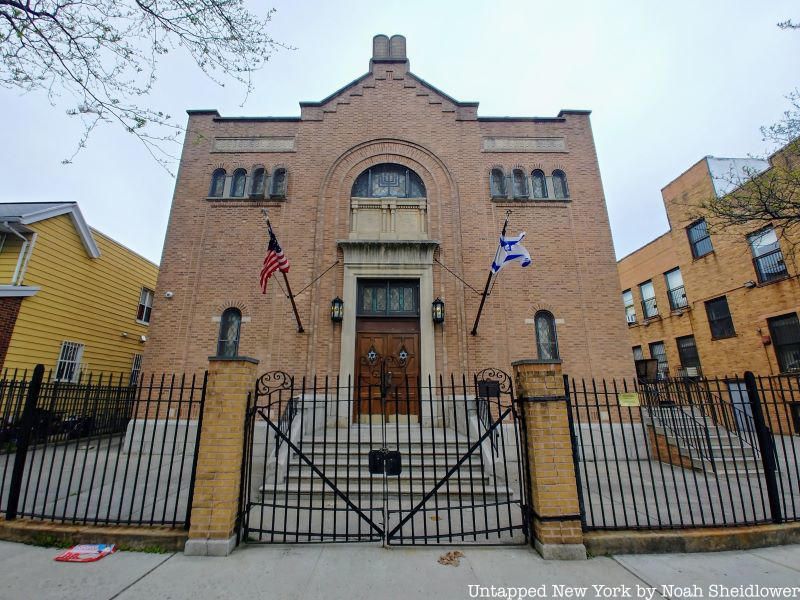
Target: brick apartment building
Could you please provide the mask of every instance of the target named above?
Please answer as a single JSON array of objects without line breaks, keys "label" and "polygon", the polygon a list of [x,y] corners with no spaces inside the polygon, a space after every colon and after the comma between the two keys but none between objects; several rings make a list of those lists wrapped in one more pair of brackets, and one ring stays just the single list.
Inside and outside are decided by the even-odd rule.
[{"label": "brick apartment building", "polygon": [[[604,197],[588,111],[564,110],[555,117],[478,117],[478,102],[459,102],[410,72],[405,37],[376,35],[368,72],[319,102],[300,102],[300,117],[221,117],[216,110],[190,111],[162,259],[144,370],[191,371],[206,368],[208,355],[240,355],[258,358],[261,370],[281,369],[295,375],[357,376],[361,358],[372,349],[385,356],[406,351],[409,375],[467,374],[492,365],[509,371],[512,360],[526,358],[563,361],[564,372],[577,376],[631,376],[633,371],[616,285],[618,281]],[[507,267],[501,272],[487,301],[477,336],[470,335],[483,287],[507,210],[511,210],[509,234],[527,231],[525,243],[534,260],[531,268]],[[265,296],[258,287],[267,238],[264,207],[291,266],[289,276],[305,331],[299,334],[281,277],[271,279]],[[445,304],[444,323],[432,321],[432,303],[439,297]],[[343,320],[331,320],[331,302],[343,300]]]},{"label": "brick apartment building", "polygon": [[746,369],[763,375],[800,370],[800,325],[797,317],[800,306],[800,290],[796,272],[772,226],[761,224],[720,233],[710,232],[705,220],[691,220],[691,207],[704,200],[729,194],[739,181],[745,181],[756,173],[766,174],[781,152],[769,160],[704,157],[661,190],[670,226],[669,231],[617,262],[630,343],[635,358],[656,358],[659,362],[659,371],[673,376],[700,373],[707,376],[741,375]]}]

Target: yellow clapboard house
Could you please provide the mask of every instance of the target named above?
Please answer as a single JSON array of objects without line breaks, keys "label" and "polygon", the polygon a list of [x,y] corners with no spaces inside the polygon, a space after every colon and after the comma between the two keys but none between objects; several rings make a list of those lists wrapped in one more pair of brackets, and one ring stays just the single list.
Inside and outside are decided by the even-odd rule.
[{"label": "yellow clapboard house", "polygon": [[156,265],[87,225],[76,202],[0,204],[0,368],[11,377],[14,370],[30,370],[38,363],[43,363],[55,379],[74,382],[83,374],[101,372],[137,376],[146,341],[158,269]]}]

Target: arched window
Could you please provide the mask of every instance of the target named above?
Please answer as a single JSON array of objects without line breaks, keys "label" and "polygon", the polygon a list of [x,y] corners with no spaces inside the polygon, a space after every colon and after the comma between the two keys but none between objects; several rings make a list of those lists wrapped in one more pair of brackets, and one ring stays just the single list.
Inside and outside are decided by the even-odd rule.
[{"label": "arched window", "polygon": [[554,192],[554,197],[560,199],[569,198],[569,194],[566,175],[563,171],[557,169],[553,171],[552,175]]},{"label": "arched window", "polygon": [[528,184],[525,172],[520,169],[513,169],[513,190],[514,198],[526,198],[529,196],[528,189]]},{"label": "arched window", "polygon": [[254,170],[252,177],[251,189],[250,196],[263,198],[265,186],[265,169],[260,167]]},{"label": "arched window", "polygon": [[211,197],[223,197],[226,177],[226,171],[221,168],[213,171],[209,195]]},{"label": "arched window", "polygon": [[491,170],[490,181],[490,190],[492,198],[503,198],[507,197],[505,178],[503,171],[499,167]]},{"label": "arched window", "polygon": [[350,196],[358,198],[426,198],[426,190],[421,178],[412,170],[400,164],[384,163],[369,168],[360,174],[353,184]]},{"label": "arched window", "polygon": [[245,169],[238,169],[234,171],[232,179],[230,195],[232,197],[244,197],[247,175]]},{"label": "arched window", "polygon": [[239,309],[231,307],[225,310],[221,317],[217,351],[217,356],[227,358],[236,357],[238,354],[238,349],[241,318],[241,313]]},{"label": "arched window", "polygon": [[548,193],[544,171],[537,169],[532,172],[531,177],[533,192],[533,198],[540,199],[544,199],[548,197]]},{"label": "arched window", "polygon": [[287,171],[283,168],[279,168],[274,170],[271,183],[270,196],[277,198],[286,198]]},{"label": "arched window", "polygon": [[535,316],[536,341],[537,345],[537,352],[539,360],[555,360],[559,358],[557,339],[554,316],[548,311],[538,311]]}]

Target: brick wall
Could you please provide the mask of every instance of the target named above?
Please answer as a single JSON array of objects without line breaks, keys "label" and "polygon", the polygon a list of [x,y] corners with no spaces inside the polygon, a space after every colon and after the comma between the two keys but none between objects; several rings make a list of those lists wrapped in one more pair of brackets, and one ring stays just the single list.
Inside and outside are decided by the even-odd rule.
[{"label": "brick wall", "polygon": [[[619,261],[620,291],[632,289],[637,313],[637,324],[628,328],[629,346],[642,345],[645,357],[650,357],[648,343],[664,341],[671,374],[675,374],[680,363],[675,337],[694,335],[703,372],[707,376],[742,375],[746,369],[762,375],[780,372],[773,346],[764,344],[769,335],[767,319],[797,311],[800,306],[800,285],[795,267],[787,260],[790,278],[748,288],[744,282],[758,280],[746,236],[763,226],[758,224],[751,227],[712,233],[713,252],[698,259],[693,258],[685,229],[691,221],[692,206],[713,195],[713,186],[706,159],[702,159],[664,188],[662,194],[671,227],[667,233]],[[736,333],[734,337],[712,340],[704,301],[726,295]],[[690,310],[670,312],[664,273],[675,267],[681,268]],[[644,322],[638,284],[649,279],[653,281],[660,317]]]},{"label": "brick wall", "polygon": [[[370,165],[385,162],[401,163],[417,171],[427,188],[429,237],[441,243],[435,257],[477,289],[482,290],[507,208],[512,210],[510,233],[527,231],[526,245],[534,260],[529,269],[510,266],[502,272],[486,305],[477,337],[468,335],[481,298],[434,263],[434,293],[447,303],[447,320],[435,333],[436,372],[470,372],[490,365],[508,369],[512,360],[536,354],[533,317],[538,309],[549,309],[558,320],[557,334],[565,371],[578,376],[629,376],[632,372],[617,286],[618,281],[603,190],[588,113],[569,112],[547,119],[478,120],[474,106],[457,104],[409,75],[406,63],[373,63],[369,74],[322,105],[303,105],[300,120],[225,120],[210,113],[190,115],[170,215],[145,358],[144,370],[199,371],[215,347],[219,324],[213,320],[228,306],[239,306],[244,316],[239,353],[257,358],[265,370],[283,369],[293,373],[335,374],[339,369],[340,331],[329,320],[330,300],[342,294],[343,268],[337,240],[348,238],[350,193],[354,179]],[[490,199],[488,177],[493,165],[551,172],[558,167],[567,173],[570,201],[496,202]],[[261,164],[271,173],[278,165],[289,169],[286,201],[207,200],[211,175],[216,167],[248,169]],[[296,299],[307,333],[297,334],[289,302],[274,279],[263,296],[257,286],[266,240],[262,207],[267,207],[276,232],[292,264],[289,276],[297,292],[339,259],[340,263]],[[295,152],[213,153],[215,137],[294,136]],[[482,138],[489,136],[564,138],[568,152],[482,152]],[[430,307],[422,306],[421,319],[430,318]]]},{"label": "brick wall", "polygon": [[0,370],[3,367],[18,315],[23,298],[21,297],[4,297],[0,299]]}]

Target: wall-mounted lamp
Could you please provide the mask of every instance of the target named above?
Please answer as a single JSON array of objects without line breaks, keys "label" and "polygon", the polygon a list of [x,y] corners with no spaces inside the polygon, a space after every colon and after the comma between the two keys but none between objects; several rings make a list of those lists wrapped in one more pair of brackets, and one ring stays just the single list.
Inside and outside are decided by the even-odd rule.
[{"label": "wall-mounted lamp", "polygon": [[440,324],[444,322],[445,314],[445,305],[443,301],[438,297],[432,302],[432,319],[435,324]]},{"label": "wall-mounted lamp", "polygon": [[752,280],[748,280],[742,285],[746,288],[751,289],[756,287],[757,286],[756,282]]},{"label": "wall-mounted lamp", "polygon": [[341,322],[343,319],[343,308],[344,304],[342,299],[337,296],[331,302],[331,321],[335,323],[336,322]]}]

